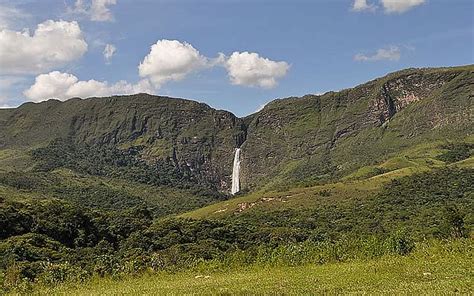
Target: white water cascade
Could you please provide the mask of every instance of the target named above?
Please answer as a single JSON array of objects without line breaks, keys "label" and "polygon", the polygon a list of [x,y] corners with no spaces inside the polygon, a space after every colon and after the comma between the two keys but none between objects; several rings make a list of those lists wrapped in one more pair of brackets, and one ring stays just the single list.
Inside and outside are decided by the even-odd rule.
[{"label": "white water cascade", "polygon": [[232,185],[231,192],[233,195],[240,191],[240,182],[239,178],[240,172],[240,148],[236,148],[235,152],[233,165],[232,180]]}]

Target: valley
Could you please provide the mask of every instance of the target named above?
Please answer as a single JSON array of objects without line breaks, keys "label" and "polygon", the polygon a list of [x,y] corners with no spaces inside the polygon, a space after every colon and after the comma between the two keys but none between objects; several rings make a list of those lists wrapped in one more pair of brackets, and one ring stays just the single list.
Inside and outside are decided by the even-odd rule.
[{"label": "valley", "polygon": [[474,146],[473,127],[474,66],[402,70],[346,90],[274,100],[260,111],[243,118],[195,101],[142,94],[22,104],[19,108],[0,109],[0,281],[4,293],[71,294],[146,294],[158,290],[168,294],[190,294],[202,289],[207,294],[286,293],[365,293],[420,292],[429,289],[435,294],[446,291],[472,293],[472,228],[474,224]]}]

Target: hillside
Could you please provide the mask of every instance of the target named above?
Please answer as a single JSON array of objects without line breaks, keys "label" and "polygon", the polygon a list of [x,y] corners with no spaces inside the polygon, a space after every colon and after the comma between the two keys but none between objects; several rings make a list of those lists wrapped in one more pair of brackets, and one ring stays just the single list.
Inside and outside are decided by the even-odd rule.
[{"label": "hillside", "polygon": [[422,251],[406,256],[391,256],[376,260],[358,261],[320,265],[307,264],[300,266],[293,266],[283,263],[276,264],[264,263],[248,268],[234,268],[225,272],[214,270],[195,270],[171,274],[164,273],[117,280],[110,278],[96,278],[85,285],[67,285],[57,288],[45,287],[39,292],[50,295],[61,295],[73,293],[77,295],[151,294],[158,292],[165,295],[185,295],[215,295],[228,294],[232,295],[253,294],[263,295],[284,294],[360,294],[367,293],[385,295],[404,293],[409,294],[424,294],[428,291],[432,294],[456,293],[469,294],[472,290],[472,278],[468,271],[472,261],[469,241],[440,245],[421,246]]},{"label": "hillside", "polygon": [[260,112],[254,115],[248,129],[248,136],[242,147],[242,183],[249,188],[283,186],[292,186],[296,183],[303,184],[313,184],[318,182],[343,176],[363,166],[381,162],[401,151],[418,144],[436,140],[459,140],[471,135],[474,128],[473,123],[474,66],[439,69],[410,69],[394,73],[359,86],[338,92],[330,92],[320,96],[309,95],[304,97],[279,100],[270,103]]},{"label": "hillside", "polygon": [[101,147],[111,147],[127,152],[131,151],[148,164],[159,163],[157,173],[169,174],[170,167],[196,183],[206,184],[222,192],[229,192],[234,148],[241,146],[242,164],[241,188],[248,190],[320,183],[339,178],[364,166],[381,162],[402,150],[428,141],[443,140],[459,141],[470,135],[473,128],[472,120],[474,83],[474,65],[464,67],[432,69],[410,69],[396,72],[351,89],[327,93],[321,96],[309,95],[299,98],[280,99],[270,103],[261,111],[241,119],[228,112],[215,110],[204,104],[186,100],[152,96],[144,94],[106,98],[74,99],[62,102],[52,100],[38,104],[27,103],[16,109],[0,111],[0,148],[19,150],[48,146],[55,139],[70,139],[73,145],[91,145]]},{"label": "hillside", "polygon": [[[471,245],[474,222],[474,145],[473,126],[474,66],[403,70],[350,89],[325,94],[275,100],[256,113],[243,118],[193,101],[144,94],[23,104],[18,109],[0,109],[0,282],[4,291],[31,292],[40,287],[52,287],[64,282],[79,283],[94,277],[123,277],[136,274],[162,272],[164,277],[188,277],[190,272],[223,268],[240,276],[246,268],[257,267],[253,278],[261,275],[261,263],[286,271],[289,266],[297,266],[320,273],[329,268],[371,269],[364,264],[391,266],[392,255],[401,263],[423,252],[423,243]],[[229,195],[235,147],[241,147],[240,193]],[[459,281],[448,280],[439,286],[439,291],[447,287],[465,291],[469,275]],[[469,263],[469,254],[454,250],[457,260]],[[222,286],[221,278],[209,283],[216,289]],[[308,281],[297,272],[293,281]],[[444,267],[455,270],[450,261],[443,261]],[[416,287],[426,287],[416,278]],[[423,268],[420,264],[410,275]],[[345,291],[356,291],[349,285]]]},{"label": "hillside", "polygon": [[60,139],[72,141],[71,148],[87,145],[105,149],[118,149],[125,152],[132,150],[138,151],[140,158],[150,164],[163,161],[162,167],[171,166],[181,173],[198,176],[199,182],[208,183],[220,189],[228,188],[232,161],[233,148],[238,145],[245,132],[242,128],[242,121],[229,112],[215,110],[204,104],[186,100],[138,94],[133,96],[124,96],[107,98],[73,99],[63,102],[52,100],[38,104],[27,103],[14,110],[4,110],[0,115],[0,121],[4,122],[0,129],[0,147],[4,149],[22,149],[48,146],[52,141]]}]

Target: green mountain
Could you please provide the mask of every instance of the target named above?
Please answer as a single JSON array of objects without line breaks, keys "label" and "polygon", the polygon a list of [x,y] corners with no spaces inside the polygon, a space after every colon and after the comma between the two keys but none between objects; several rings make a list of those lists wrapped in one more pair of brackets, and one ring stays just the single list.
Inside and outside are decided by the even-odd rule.
[{"label": "green mountain", "polygon": [[[0,119],[3,123],[0,129],[0,147],[10,149],[24,149],[48,146],[52,141],[60,139],[68,141],[71,147],[80,147],[87,145],[96,148],[118,149],[124,153],[135,151],[140,159],[149,164],[161,163],[165,174],[171,167],[181,173],[194,176],[201,182],[212,184],[216,188],[225,190],[228,186],[232,160],[225,161],[233,154],[233,149],[246,136],[242,121],[227,111],[215,110],[204,104],[186,100],[138,94],[131,96],[120,96],[108,98],[73,99],[63,102],[52,100],[38,104],[27,103],[14,110],[1,110]],[[61,154],[55,156],[62,158]]]},{"label": "green mountain", "polygon": [[[147,271],[199,270],[233,266],[271,266],[373,259],[386,255],[406,256],[418,248],[416,254],[424,252],[419,243],[434,239],[451,239],[453,245],[471,246],[474,223],[474,144],[473,129],[474,65],[462,67],[402,70],[349,89],[324,94],[274,100],[257,113],[241,118],[194,101],[142,94],[123,96],[26,103],[16,109],[0,109],[0,285],[4,291],[31,292],[32,286],[50,287],[65,281],[80,282],[91,276],[121,276]],[[235,148],[240,148],[240,191],[235,197],[230,194]],[[471,257],[465,251],[459,259]]]},{"label": "green mountain", "polygon": [[242,147],[242,158],[243,185],[252,188],[256,188],[270,184],[291,186],[298,183],[311,183],[343,176],[363,166],[379,163],[403,150],[421,143],[437,140],[448,140],[457,141],[471,135],[474,127],[473,122],[474,66],[439,69],[410,69],[397,72],[356,87],[338,92],[329,92],[320,96],[310,95],[299,98],[292,98],[273,101],[257,114],[252,115],[248,130],[248,136]]},{"label": "green mountain", "polygon": [[[193,183],[204,184],[218,191],[229,192],[234,149],[241,146],[242,164],[241,187],[247,190],[317,183],[339,178],[367,165],[378,163],[403,150],[428,141],[443,140],[459,141],[469,136],[473,128],[472,120],[474,83],[474,66],[452,68],[403,70],[350,89],[325,94],[275,100],[256,113],[241,119],[228,112],[213,109],[204,104],[186,100],[152,96],[143,94],[105,98],[73,99],[63,102],[52,100],[38,104],[27,103],[16,109],[0,111],[0,145],[1,149],[28,150],[32,148],[46,147],[58,139],[69,142],[70,148],[87,145],[99,149],[117,149],[119,154],[130,154],[149,165],[159,164],[154,173],[167,175],[178,173],[177,179],[187,178]],[[53,158],[62,158],[62,155],[47,155]],[[74,170],[78,165],[66,164]]]}]

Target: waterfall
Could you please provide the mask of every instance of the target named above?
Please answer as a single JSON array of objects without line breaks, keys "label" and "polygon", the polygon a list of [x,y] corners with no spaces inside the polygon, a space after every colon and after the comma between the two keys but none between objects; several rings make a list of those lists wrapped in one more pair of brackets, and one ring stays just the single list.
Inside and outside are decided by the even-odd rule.
[{"label": "waterfall", "polygon": [[236,148],[235,152],[233,165],[232,180],[232,186],[231,193],[234,194],[235,194],[240,191],[240,182],[239,178],[240,172],[240,148]]}]

